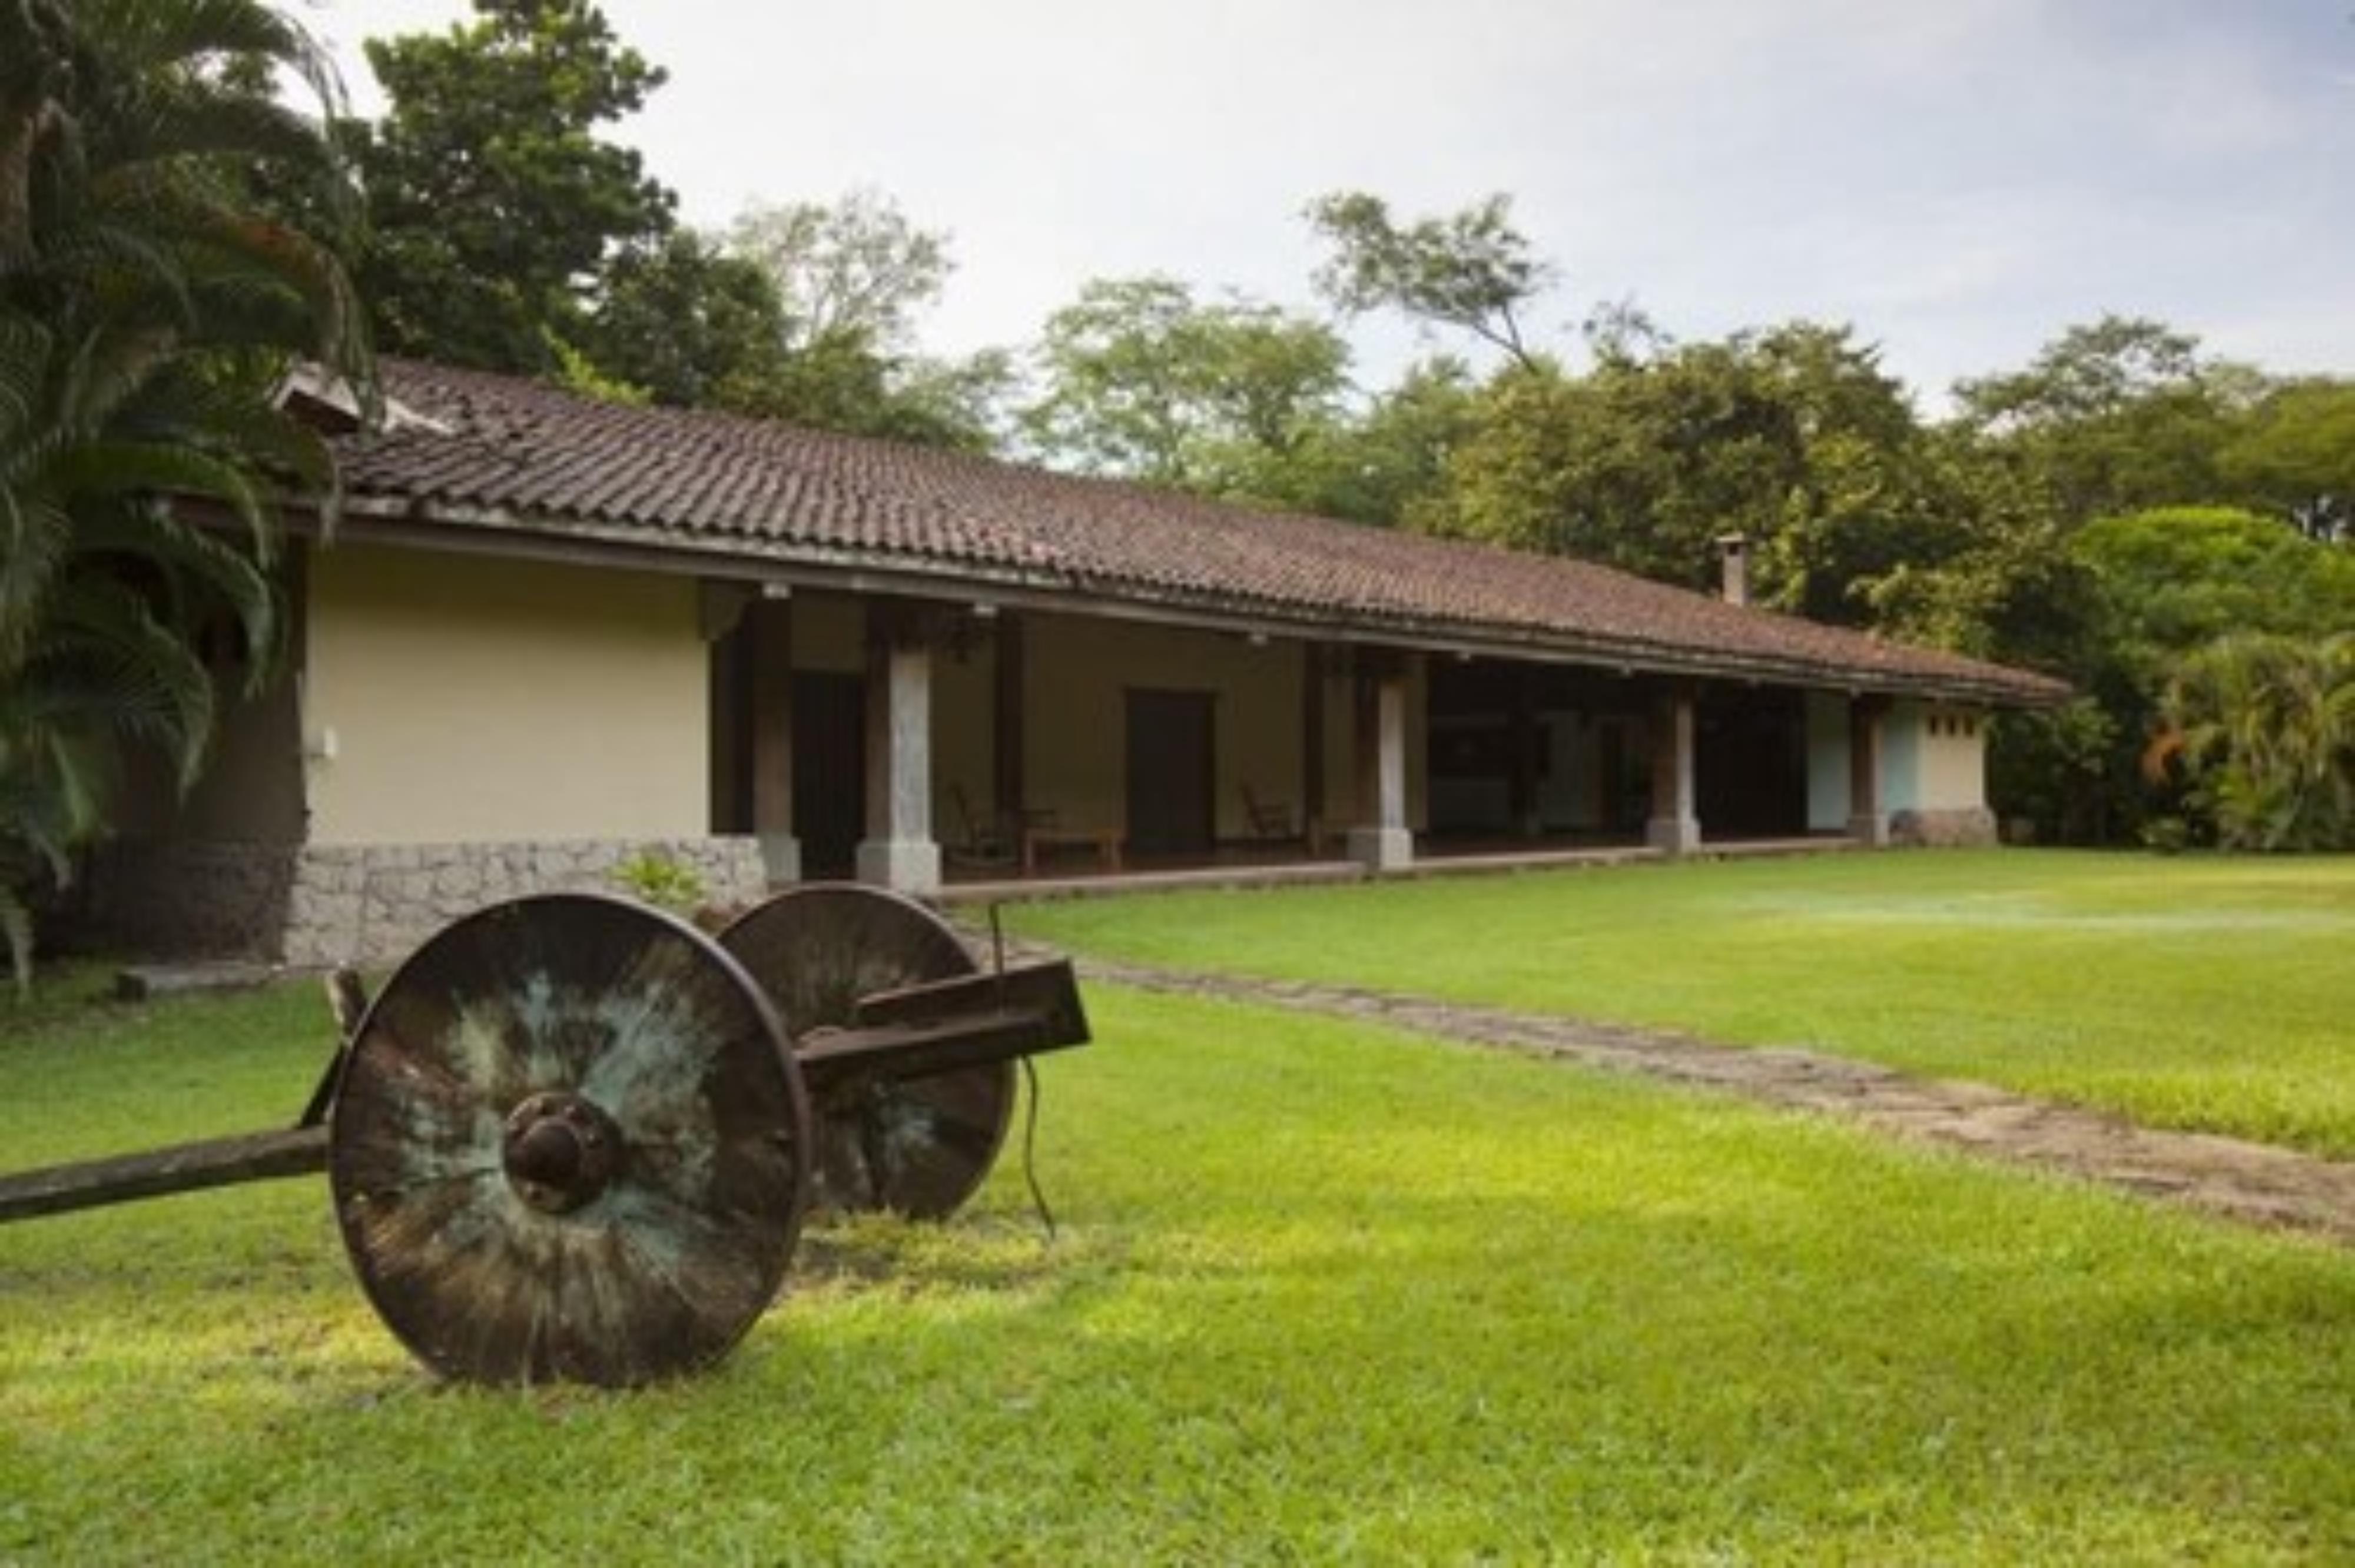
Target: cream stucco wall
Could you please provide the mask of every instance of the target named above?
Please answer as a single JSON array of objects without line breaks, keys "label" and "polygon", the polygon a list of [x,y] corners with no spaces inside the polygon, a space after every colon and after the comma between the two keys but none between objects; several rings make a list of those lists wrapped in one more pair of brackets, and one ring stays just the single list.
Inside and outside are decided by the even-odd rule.
[{"label": "cream stucco wall", "polygon": [[[1243,638],[1124,622],[1036,614],[1028,617],[1025,776],[1029,806],[1054,810],[1060,822],[1076,827],[1125,828],[1125,691],[1132,687],[1209,692],[1214,695],[1214,789],[1219,836],[1238,838],[1247,832],[1241,794],[1245,784],[1264,800],[1299,806],[1302,647],[1291,642],[1253,645]],[[1347,800],[1348,752],[1331,744],[1333,731],[1348,732],[1346,688],[1337,682],[1327,692],[1328,789],[1336,802]]]},{"label": "cream stucco wall", "polygon": [[1985,765],[1986,715],[1979,711],[1904,700],[1893,705],[1882,728],[1884,810],[1934,812],[1983,810],[1985,806]]},{"label": "cream stucco wall", "polygon": [[707,832],[709,651],[698,625],[697,586],[692,578],[342,545],[315,554],[310,577],[303,726],[308,747],[312,842],[353,844],[697,837]]},{"label": "cream stucco wall", "polygon": [[1932,708],[1925,711],[1921,767],[1922,809],[1928,810],[1979,810],[1985,807],[1985,747],[1987,726],[1985,715],[1976,711],[1954,708]]}]

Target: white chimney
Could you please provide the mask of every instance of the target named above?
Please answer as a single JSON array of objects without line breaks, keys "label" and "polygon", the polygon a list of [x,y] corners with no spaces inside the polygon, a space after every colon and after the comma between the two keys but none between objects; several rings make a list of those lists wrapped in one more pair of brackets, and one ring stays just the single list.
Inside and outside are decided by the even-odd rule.
[{"label": "white chimney", "polygon": [[1729,534],[1719,537],[1715,542],[1721,553],[1722,577],[1722,599],[1731,605],[1746,605],[1749,601],[1749,591],[1746,535],[1739,534]]}]

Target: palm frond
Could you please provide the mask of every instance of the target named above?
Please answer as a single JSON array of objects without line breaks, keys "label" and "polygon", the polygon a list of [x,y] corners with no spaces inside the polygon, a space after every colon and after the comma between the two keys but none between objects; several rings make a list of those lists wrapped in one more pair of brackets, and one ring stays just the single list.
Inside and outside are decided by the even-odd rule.
[{"label": "palm frond", "polygon": [[11,671],[33,636],[40,607],[70,549],[72,520],[52,498],[39,492],[0,486],[0,672]]},{"label": "palm frond", "polygon": [[5,450],[16,433],[33,425],[42,406],[41,394],[56,347],[56,334],[27,313],[0,305],[0,450]]},{"label": "palm frond", "polygon": [[8,950],[14,986],[20,999],[30,991],[35,953],[33,923],[29,908],[8,881],[0,878],[0,939],[5,939]]},{"label": "palm frond", "polygon": [[66,363],[64,380],[58,392],[55,418],[59,426],[79,435],[94,435],[104,428],[112,414],[137,395],[145,383],[169,363],[180,344],[177,332],[147,323],[119,317],[86,331]]},{"label": "palm frond", "polygon": [[262,270],[266,275],[296,293],[309,306],[312,339],[308,353],[338,372],[365,371],[368,362],[367,310],[343,267],[329,250],[293,228],[249,217],[225,215],[207,237]]},{"label": "palm frond", "polygon": [[261,506],[250,473],[239,463],[186,444],[126,440],[99,440],[81,443],[60,456],[49,468],[53,482],[84,495],[98,498],[141,493],[203,496],[220,503],[244,525],[249,546],[257,560],[265,564],[275,555],[275,530]]},{"label": "palm frond", "polygon": [[166,757],[184,788],[196,779],[209,741],[217,702],[210,675],[183,636],[157,618],[144,597],[123,583],[87,577],[59,592],[51,618],[58,636],[49,651],[27,665],[27,681],[92,701],[107,718],[98,728],[123,740],[154,747]]},{"label": "palm frond", "polygon": [[296,66],[317,48],[307,34],[271,6],[249,0],[80,0],[92,31],[111,43],[119,58],[149,73],[197,67],[210,60],[248,55]]}]

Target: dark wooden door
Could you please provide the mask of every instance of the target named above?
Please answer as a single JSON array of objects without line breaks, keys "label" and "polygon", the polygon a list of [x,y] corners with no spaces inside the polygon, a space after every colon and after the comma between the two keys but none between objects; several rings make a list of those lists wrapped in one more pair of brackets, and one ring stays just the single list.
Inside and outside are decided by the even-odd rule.
[{"label": "dark wooden door", "polygon": [[1130,850],[1145,853],[1204,853],[1212,849],[1215,832],[1214,757],[1214,702],[1212,693],[1133,689],[1126,694],[1126,833]]},{"label": "dark wooden door", "polygon": [[1615,717],[1601,721],[1593,728],[1596,742],[1597,814],[1602,830],[1614,832],[1642,826],[1643,810],[1628,788],[1628,764],[1625,725]]},{"label": "dark wooden door", "polygon": [[742,621],[711,645],[709,714],[709,790],[711,832],[718,834],[748,834],[754,832],[752,724],[753,639]]},{"label": "dark wooden door", "polygon": [[794,833],[799,841],[805,877],[847,877],[854,872],[857,845],[865,832],[865,712],[863,678],[853,673],[800,671],[793,675]]},{"label": "dark wooden door", "polygon": [[1796,692],[1746,689],[1738,694],[1705,695],[1697,713],[1695,752],[1697,812],[1705,834],[1718,838],[1799,836],[1806,832],[1807,791],[1805,702]]}]

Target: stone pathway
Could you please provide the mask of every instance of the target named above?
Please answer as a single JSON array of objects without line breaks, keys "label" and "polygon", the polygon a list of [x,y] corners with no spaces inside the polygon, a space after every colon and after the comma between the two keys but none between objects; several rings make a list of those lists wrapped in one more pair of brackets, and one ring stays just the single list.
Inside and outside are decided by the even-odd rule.
[{"label": "stone pathway", "polygon": [[1082,977],[1146,991],[1220,999],[1378,1023],[1480,1045],[1510,1049],[1727,1093],[1773,1105],[1832,1115],[1900,1136],[2082,1177],[2200,1208],[2243,1223],[2309,1232],[2355,1246],[2355,1165],[2236,1139],[2142,1128],[2113,1115],[2041,1101],[1983,1085],[1922,1079],[1871,1064],[1797,1050],[1726,1047],[1675,1033],[1320,984],[1173,971],[1092,959],[1077,959]]}]

